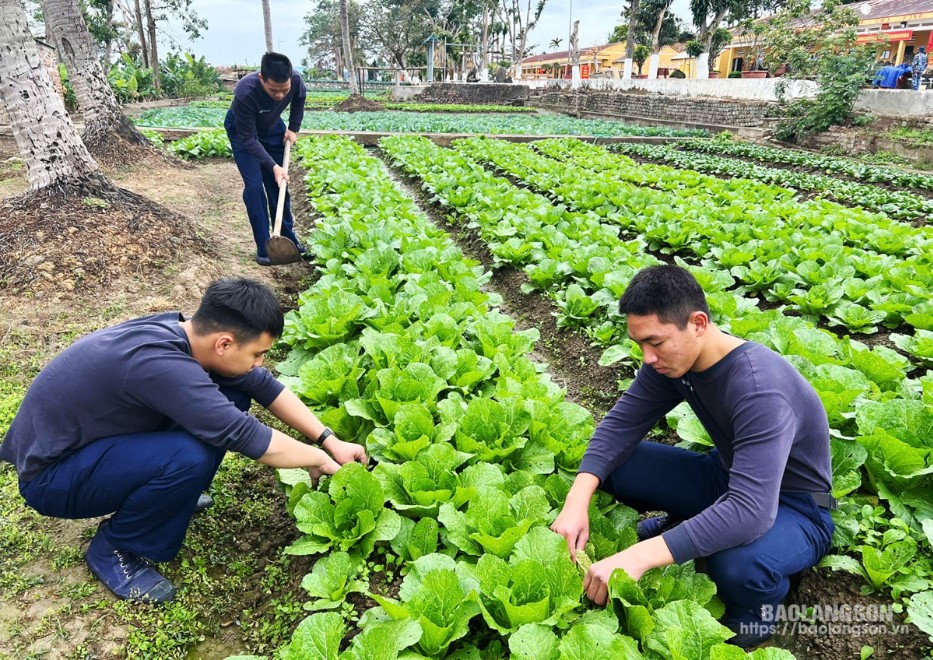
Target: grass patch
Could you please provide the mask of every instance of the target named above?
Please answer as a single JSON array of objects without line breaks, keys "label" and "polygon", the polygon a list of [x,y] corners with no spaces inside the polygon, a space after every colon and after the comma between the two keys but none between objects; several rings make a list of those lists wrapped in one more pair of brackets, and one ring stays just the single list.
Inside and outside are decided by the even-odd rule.
[{"label": "grass patch", "polygon": [[924,129],[905,127],[899,127],[888,131],[885,136],[886,137],[900,140],[904,140],[918,144],[927,145],[933,145],[933,129]]}]

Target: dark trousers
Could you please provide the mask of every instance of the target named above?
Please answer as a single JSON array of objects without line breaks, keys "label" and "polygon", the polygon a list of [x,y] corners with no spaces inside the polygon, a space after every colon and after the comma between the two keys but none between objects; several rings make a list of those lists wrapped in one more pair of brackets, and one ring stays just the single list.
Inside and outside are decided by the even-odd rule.
[{"label": "dark trousers", "polygon": [[[279,191],[273,172],[263,167],[259,160],[247,151],[242,141],[237,135],[234,126],[230,123],[229,114],[225,126],[232,149],[233,156],[244,183],[243,197],[257,250],[257,256],[266,257],[266,243],[270,236],[270,217],[274,223]],[[280,120],[275,132],[258,138],[261,144],[278,165],[283,165],[284,149],[283,141],[286,125]],[[294,233],[289,193],[286,188],[281,234],[298,245],[299,241]]]},{"label": "dark trousers", "polygon": [[[209,486],[225,454],[226,450],[204,443],[182,429],[172,431],[130,434],[100,439],[63,458],[29,482],[20,482],[20,491],[29,506],[45,516],[73,519],[89,518],[113,514],[108,525],[102,531],[112,546],[159,562],[173,560],[181,547],[199,494]],[[242,410],[248,410],[251,400],[244,392],[223,392]]]},{"label": "dark trousers", "polygon": [[[706,558],[706,572],[714,582],[730,617],[739,617],[766,604],[776,605],[783,600],[789,589],[789,576],[815,565],[829,550],[834,527],[828,510],[818,508],[809,495],[783,493],[781,497],[774,526],[762,536],[748,544],[720,551]],[[601,488],[626,504],[640,511],[663,511],[676,520],[685,520],[698,514],[711,505],[727,491],[729,474],[722,467],[716,450],[708,454],[701,454],[654,442],[642,441],[630,458],[604,481]]]}]

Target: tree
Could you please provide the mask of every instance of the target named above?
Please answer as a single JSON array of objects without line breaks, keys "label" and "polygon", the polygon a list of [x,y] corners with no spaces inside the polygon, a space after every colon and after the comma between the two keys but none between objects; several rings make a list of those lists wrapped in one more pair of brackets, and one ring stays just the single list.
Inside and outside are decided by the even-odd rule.
[{"label": "tree", "polygon": [[[315,68],[335,70],[338,74],[338,78],[342,78],[342,72],[347,66],[344,59],[338,0],[317,0],[316,6],[304,17],[306,28],[299,41],[307,50],[306,64]],[[350,0],[347,5],[351,41],[358,44],[361,33],[360,29],[361,15],[360,6]],[[365,52],[366,47],[353,48],[353,52]]]},{"label": "tree", "polygon": [[709,53],[709,64],[711,72],[713,66],[716,66],[716,62],[723,49],[732,39],[732,33],[726,28],[720,27],[715,30],[710,40]]},{"label": "tree", "polygon": [[524,13],[519,0],[501,0],[498,9],[502,17],[503,22],[507,27],[512,44],[512,63],[514,67],[514,78],[519,80],[521,73],[520,62],[526,55],[528,36],[532,29],[536,26],[546,4],[546,0],[538,0],[533,12],[532,9],[532,0],[527,0]]},{"label": "tree", "polygon": [[349,76],[349,87],[351,96],[361,95],[359,83],[356,74],[356,69],[353,61],[348,12],[347,5],[347,0],[339,0],[339,19],[341,34],[343,56]]},{"label": "tree", "polygon": [[156,24],[152,10],[152,4],[151,0],[143,0],[146,18],[146,22],[148,37],[149,63],[153,73],[153,84],[156,90],[160,90],[161,86],[160,73],[160,62],[158,52],[156,28]]},{"label": "tree", "polygon": [[430,34],[424,23],[424,15],[421,4],[414,2],[404,2],[398,3],[393,0],[369,0],[364,9],[369,18],[360,27],[365,41],[371,48],[380,50],[387,59],[401,69],[405,69],[421,48],[422,41]]},{"label": "tree", "polygon": [[642,75],[642,68],[645,62],[651,54],[650,48],[642,44],[639,44],[634,48],[633,59],[639,70],[637,75]]},{"label": "tree", "polygon": [[651,32],[650,48],[652,53],[658,52],[662,46],[661,35],[666,19],[674,19],[667,22],[673,24],[675,31],[677,26],[677,19],[669,14],[669,10],[674,0],[647,0],[642,3],[642,13],[650,20],[650,16],[654,16],[654,25]]},{"label": "tree", "polygon": [[262,0],[263,17],[266,52],[273,52],[274,50],[273,43],[271,17],[270,0]]},{"label": "tree", "polygon": [[126,143],[151,146],[149,142],[123,114],[100,63],[90,34],[86,26],[76,0],[41,0],[47,30],[66,68],[77,99],[77,103],[83,114],[84,128],[82,139],[90,152],[103,156],[112,161],[125,159],[118,157],[123,151],[121,145]]},{"label": "tree", "polygon": [[554,38],[549,42],[549,46],[552,50],[556,50],[559,49],[562,42],[562,38]]},{"label": "tree", "polygon": [[[630,0],[628,31],[626,37],[626,45],[625,56],[626,60],[631,60],[634,56],[635,34],[637,23],[640,0]],[[626,69],[628,70],[630,67],[627,62]]]},{"label": "tree", "polygon": [[697,28],[696,39],[704,46],[704,52],[708,52],[713,35],[727,17],[730,22],[734,23],[749,17],[757,17],[763,11],[784,3],[780,0],[691,0],[690,9],[694,24]]},{"label": "tree", "polygon": [[10,117],[12,132],[27,169],[27,180],[33,194],[40,190],[63,194],[79,189],[110,186],[78,135],[44,66],[41,62],[23,10],[19,0],[0,0],[0,98]]}]

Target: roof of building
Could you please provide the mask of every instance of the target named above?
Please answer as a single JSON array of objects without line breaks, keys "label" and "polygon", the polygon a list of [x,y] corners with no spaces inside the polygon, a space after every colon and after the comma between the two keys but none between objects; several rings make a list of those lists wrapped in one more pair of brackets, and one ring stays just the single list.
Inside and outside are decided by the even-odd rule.
[{"label": "roof of building", "polygon": [[[567,60],[569,57],[569,50],[562,50],[533,56],[523,59],[521,65],[548,62],[556,60]],[[588,47],[579,49],[581,57],[585,55],[592,55],[608,48],[620,42]]]},{"label": "roof of building", "polygon": [[933,0],[866,0],[862,2],[853,3],[847,6],[857,13],[862,21],[870,20],[891,19],[920,14],[933,13]]}]

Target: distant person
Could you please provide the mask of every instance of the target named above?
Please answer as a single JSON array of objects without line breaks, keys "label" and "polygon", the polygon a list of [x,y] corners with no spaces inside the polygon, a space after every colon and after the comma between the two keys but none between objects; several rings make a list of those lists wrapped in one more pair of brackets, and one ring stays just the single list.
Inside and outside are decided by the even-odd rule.
[{"label": "distant person", "polygon": [[908,90],[913,89],[912,72],[912,64],[906,62],[898,67],[898,76],[895,89],[901,89]]},{"label": "distant person", "polygon": [[[257,281],[229,278],[213,282],[204,293],[198,309],[190,319],[172,311],[131,320],[84,336],[55,358],[34,379],[0,446],[0,460],[13,462],[18,474],[20,492],[28,505],[43,515],[69,519],[104,517],[84,556],[91,572],[121,599],[161,603],[173,599],[176,587],[150,563],[171,561],[182,546],[191,518],[227,451],[237,452],[273,468],[308,468],[312,477],[335,473],[343,463],[367,460],[363,446],[342,441],[262,365],[264,357],[283,330],[284,316],[274,293]],[[308,439],[305,443],[265,425],[247,413],[254,399],[276,418]]]},{"label": "distant person", "polygon": [[917,54],[913,59],[912,64],[913,89],[919,92],[921,77],[928,65],[928,56],[925,47],[921,46]]},{"label": "distant person", "polygon": [[478,82],[478,77],[476,69],[472,68],[468,72],[466,80],[468,82]]},{"label": "distant person", "polygon": [[[243,197],[256,246],[256,262],[263,266],[272,265],[265,249],[270,235],[270,217],[274,218],[279,192],[279,181],[288,181],[288,172],[283,168],[284,144],[287,140],[294,146],[303,119],[306,88],[299,74],[293,70],[290,60],[285,55],[270,52],[263,55],[259,72],[253,72],[243,77],[235,87],[233,101],[225,119],[224,126],[231,144],[234,159],[244,182]],[[300,254],[306,253],[294,232],[289,196],[286,190],[281,234],[295,243]],[[287,128],[280,115],[290,105],[289,118]]]}]

